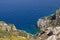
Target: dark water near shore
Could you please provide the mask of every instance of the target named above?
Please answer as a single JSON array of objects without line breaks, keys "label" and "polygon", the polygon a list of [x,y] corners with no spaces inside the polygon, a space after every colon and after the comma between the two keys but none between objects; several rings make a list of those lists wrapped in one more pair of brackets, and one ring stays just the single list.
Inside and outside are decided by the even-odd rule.
[{"label": "dark water near shore", "polygon": [[57,8],[60,7],[60,0],[0,0],[0,20],[4,21],[8,23],[12,23],[16,25],[17,29],[25,30],[26,31],[30,33],[34,34],[39,30],[33,25],[35,25],[38,19],[44,16],[50,15],[50,14],[54,13]]}]

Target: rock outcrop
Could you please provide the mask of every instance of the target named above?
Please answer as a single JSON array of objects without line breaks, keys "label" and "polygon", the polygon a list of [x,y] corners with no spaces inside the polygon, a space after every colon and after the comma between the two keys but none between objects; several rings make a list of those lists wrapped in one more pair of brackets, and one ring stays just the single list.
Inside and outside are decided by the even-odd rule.
[{"label": "rock outcrop", "polygon": [[5,37],[7,40],[27,40],[33,37],[33,35],[26,32],[27,31],[21,30],[16,29],[16,26],[13,24],[8,24],[3,21],[0,21],[0,39],[3,40],[4,40]]},{"label": "rock outcrop", "polygon": [[38,20],[37,22],[37,26],[40,30],[38,31],[41,31],[37,33],[36,36],[38,36],[42,39],[40,40],[60,40],[60,8],[58,9],[57,9],[55,13],[49,16],[44,17]]},{"label": "rock outcrop", "polygon": [[8,32],[12,30],[16,30],[15,31],[17,30],[14,24],[9,24],[9,25],[6,23],[2,21],[0,21],[0,30],[8,31]]}]

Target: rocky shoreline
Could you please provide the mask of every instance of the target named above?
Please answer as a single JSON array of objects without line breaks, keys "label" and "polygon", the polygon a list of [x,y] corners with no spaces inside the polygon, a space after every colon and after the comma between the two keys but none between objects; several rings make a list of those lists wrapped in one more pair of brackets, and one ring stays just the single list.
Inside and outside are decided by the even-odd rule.
[{"label": "rocky shoreline", "polygon": [[2,21],[0,21],[0,40],[60,40],[60,8],[58,9],[57,9],[55,13],[45,17],[41,18],[37,21],[37,25],[35,26],[37,26],[39,30],[37,34],[33,35],[24,31],[25,30],[17,30],[15,25],[13,24],[8,24]]},{"label": "rocky shoreline", "polygon": [[37,23],[37,27],[40,28],[40,32],[38,34],[37,32],[37,37],[38,35],[41,39],[39,40],[60,40],[60,8],[56,10],[55,14],[50,15],[46,17],[39,19]]}]

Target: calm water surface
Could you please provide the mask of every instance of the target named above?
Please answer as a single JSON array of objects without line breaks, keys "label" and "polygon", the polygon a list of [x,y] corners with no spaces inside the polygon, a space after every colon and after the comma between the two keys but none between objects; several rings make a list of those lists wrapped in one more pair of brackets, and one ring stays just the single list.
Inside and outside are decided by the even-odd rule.
[{"label": "calm water surface", "polygon": [[54,13],[56,9],[60,6],[60,0],[0,0],[0,20],[4,21],[8,23],[12,23],[16,25],[17,29],[25,30],[26,31],[30,33],[34,34],[39,30],[33,25],[35,25],[38,19],[44,16],[50,15],[50,14]]}]

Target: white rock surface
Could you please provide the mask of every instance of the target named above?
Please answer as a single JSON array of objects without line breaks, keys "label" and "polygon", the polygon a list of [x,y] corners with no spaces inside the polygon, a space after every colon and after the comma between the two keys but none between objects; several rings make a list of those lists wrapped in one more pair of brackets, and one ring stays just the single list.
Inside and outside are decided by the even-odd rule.
[{"label": "white rock surface", "polygon": [[57,27],[53,29],[53,32],[55,35],[59,33],[60,31],[60,27]]},{"label": "white rock surface", "polygon": [[48,36],[47,40],[57,40],[57,37],[54,35],[53,35],[49,37]]}]

